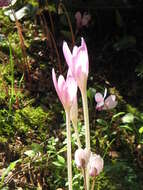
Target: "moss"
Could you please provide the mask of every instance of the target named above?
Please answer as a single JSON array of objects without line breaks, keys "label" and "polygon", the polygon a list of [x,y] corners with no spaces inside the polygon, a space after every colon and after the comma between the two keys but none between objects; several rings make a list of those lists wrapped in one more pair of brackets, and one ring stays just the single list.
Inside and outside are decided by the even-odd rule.
[{"label": "moss", "polygon": [[33,107],[28,106],[20,110],[16,110],[14,117],[14,125],[16,129],[22,132],[29,132],[27,131],[31,128],[35,130],[38,129],[38,131],[43,131],[48,127],[48,123],[51,119],[50,117],[50,113],[45,112],[41,107],[39,107],[35,108]]}]

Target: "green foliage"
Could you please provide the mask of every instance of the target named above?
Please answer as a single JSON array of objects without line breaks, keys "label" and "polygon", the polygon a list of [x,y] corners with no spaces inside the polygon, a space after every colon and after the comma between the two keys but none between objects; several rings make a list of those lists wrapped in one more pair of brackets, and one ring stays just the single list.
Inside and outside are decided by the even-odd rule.
[{"label": "green foliage", "polygon": [[21,162],[23,160],[20,159],[18,160],[17,160],[13,162],[11,162],[9,166],[6,168],[1,177],[0,186],[1,188],[3,185],[5,177],[9,174],[10,171],[11,173],[12,169],[13,171],[17,163]]},{"label": "green foliage", "polygon": [[[50,113],[44,112],[42,108],[40,107],[35,108],[30,106],[28,106],[20,110],[16,110],[13,121],[15,128],[22,132],[28,132],[29,128],[36,129],[38,128],[39,134],[40,136],[41,131],[48,130],[48,124],[51,119],[50,117]],[[41,136],[46,136],[46,134],[42,133]]]},{"label": "green foliage", "polygon": [[5,135],[6,136],[10,136],[14,134],[13,123],[13,117],[6,109],[2,109],[1,111],[0,109],[0,134],[1,136]]},{"label": "green foliage", "polygon": [[[110,163],[105,165],[105,169],[106,175],[110,176],[110,179],[112,179],[112,184],[116,185],[116,190],[125,189],[131,190],[134,189],[140,189],[141,186],[140,185],[138,182],[138,181],[135,168],[133,167],[135,166],[130,163],[129,165],[129,162],[125,160],[113,160],[112,163]],[[122,182],[122,184],[121,184],[119,180],[123,181]]]}]

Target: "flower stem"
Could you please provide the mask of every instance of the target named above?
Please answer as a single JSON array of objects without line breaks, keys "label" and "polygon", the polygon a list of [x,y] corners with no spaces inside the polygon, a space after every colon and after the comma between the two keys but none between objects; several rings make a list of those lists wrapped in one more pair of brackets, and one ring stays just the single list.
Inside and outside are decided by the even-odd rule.
[{"label": "flower stem", "polygon": [[72,122],[73,124],[75,135],[76,136],[77,144],[78,148],[81,148],[81,144],[80,140],[77,126],[77,122]]},{"label": "flower stem", "polygon": [[86,176],[86,170],[87,169],[83,168],[83,172],[84,182],[84,190],[88,190],[87,189]]},{"label": "flower stem", "polygon": [[70,111],[66,111],[66,123],[67,137],[67,161],[68,175],[68,182],[69,190],[72,190],[72,163],[71,148],[71,136],[70,121]]},{"label": "flower stem", "polygon": [[95,176],[93,179],[91,190],[94,190],[95,184]]},{"label": "flower stem", "polygon": [[[85,131],[85,141],[87,150],[91,151],[90,150],[90,134],[89,123],[89,119],[88,104],[86,90],[81,93],[82,95],[83,110],[84,114]],[[89,172],[87,167],[86,175],[87,189],[88,190],[89,190]]]}]

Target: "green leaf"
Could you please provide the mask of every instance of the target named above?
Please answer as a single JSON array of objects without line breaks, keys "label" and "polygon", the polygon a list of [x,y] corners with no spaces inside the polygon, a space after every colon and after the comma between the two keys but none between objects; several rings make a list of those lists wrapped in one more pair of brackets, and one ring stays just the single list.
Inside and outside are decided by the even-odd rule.
[{"label": "green leaf", "polygon": [[133,129],[127,125],[120,125],[119,127],[122,129],[129,130],[129,131],[133,131]]},{"label": "green leaf", "polygon": [[117,50],[115,51],[119,51],[125,49],[126,49],[135,45],[136,44],[136,40],[135,36],[126,36],[122,38],[116,43],[115,43],[113,47]]},{"label": "green leaf", "polygon": [[139,133],[142,134],[143,132],[143,126],[139,128]]},{"label": "green leaf", "polygon": [[43,149],[41,145],[37,143],[32,143],[31,147],[32,149],[35,153],[42,152],[43,152]]},{"label": "green leaf", "polygon": [[122,122],[125,123],[133,123],[134,121],[134,115],[130,113],[127,113],[126,115],[122,117]]},{"label": "green leaf", "polygon": [[101,119],[97,119],[97,121],[96,119],[97,123],[105,127],[107,127],[107,122],[105,120]]},{"label": "green leaf", "polygon": [[112,121],[115,121],[117,117],[118,118],[120,116],[125,114],[125,112],[120,112],[118,113],[114,115],[113,114]]},{"label": "green leaf", "polygon": [[63,157],[58,155],[57,158],[58,156],[58,160],[61,164],[65,164],[65,159]]},{"label": "green leaf", "polygon": [[4,181],[6,175],[7,176],[11,170],[12,171],[14,169],[17,163],[23,161],[20,159],[18,160],[17,160],[13,162],[10,163],[10,164],[3,173],[1,177],[0,185],[1,187]]},{"label": "green leaf", "polygon": [[55,162],[51,162],[56,166],[59,167],[63,167],[63,164],[60,163],[56,161]]},{"label": "green leaf", "polygon": [[96,89],[92,88],[89,88],[87,92],[87,96],[90,100],[93,99],[96,93]]},{"label": "green leaf", "polygon": [[32,150],[28,150],[23,153],[29,157],[31,157],[31,158],[35,156],[35,152]]}]

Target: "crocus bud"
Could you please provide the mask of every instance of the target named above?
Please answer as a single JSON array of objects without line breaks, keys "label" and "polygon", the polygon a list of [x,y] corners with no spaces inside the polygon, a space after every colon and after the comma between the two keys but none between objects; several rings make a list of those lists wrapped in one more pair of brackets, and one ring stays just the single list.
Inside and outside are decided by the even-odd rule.
[{"label": "crocus bud", "polygon": [[90,151],[89,151],[86,149],[77,149],[75,153],[75,162],[78,168],[85,168],[87,166],[90,156]]},{"label": "crocus bud", "polygon": [[77,86],[76,82],[73,77],[68,75],[65,81],[64,77],[61,75],[59,76],[58,81],[57,83],[56,76],[54,69],[52,71],[52,77],[55,88],[60,100],[62,103],[65,110],[70,110],[77,93]]},{"label": "crocus bud", "polygon": [[75,79],[81,91],[81,92],[85,92],[87,84],[87,81],[89,69],[89,65],[88,54],[86,44],[83,38],[81,38],[81,45],[80,47],[74,46],[72,53],[71,52],[66,42],[63,43],[63,50],[64,56],[69,67],[72,73],[72,75]]},{"label": "crocus bud", "polygon": [[98,176],[96,175],[100,175],[99,174],[103,169],[104,162],[100,155],[92,154],[91,155],[89,161],[89,175],[93,177]]}]

